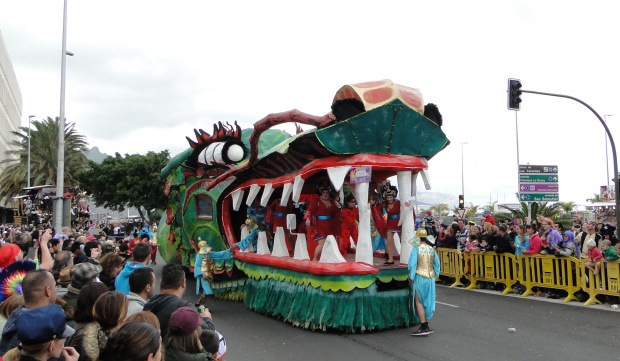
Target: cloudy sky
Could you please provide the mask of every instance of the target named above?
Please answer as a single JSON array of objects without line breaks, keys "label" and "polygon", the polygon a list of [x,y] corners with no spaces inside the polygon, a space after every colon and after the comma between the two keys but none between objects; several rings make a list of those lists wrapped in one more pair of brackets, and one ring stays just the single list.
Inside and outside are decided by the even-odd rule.
[{"label": "cloudy sky", "polygon": [[[169,150],[174,155],[188,147],[185,137],[199,127],[211,132],[213,122],[237,121],[246,128],[269,113],[295,109],[321,116],[329,111],[332,97],[342,85],[382,79],[420,89],[426,102],[436,103],[444,116],[444,130],[452,144],[429,162],[432,190],[456,196],[462,192],[461,159],[464,164],[465,201],[483,205],[490,201],[513,202],[518,187],[515,112],[506,109],[507,78],[521,78],[523,89],[570,95],[586,102],[607,119],[613,136],[620,142],[620,5],[612,1],[315,1],[207,1],[69,0],[67,49],[76,55],[67,59],[66,116],[90,144],[109,154]],[[560,200],[582,203],[607,182],[604,129],[591,111],[574,101],[526,93],[518,116],[519,158],[520,164],[558,165]],[[38,118],[59,116],[61,43],[63,0],[0,0],[0,26],[23,96],[22,124],[27,124],[29,114]],[[613,175],[612,156],[609,148],[609,174]]]}]

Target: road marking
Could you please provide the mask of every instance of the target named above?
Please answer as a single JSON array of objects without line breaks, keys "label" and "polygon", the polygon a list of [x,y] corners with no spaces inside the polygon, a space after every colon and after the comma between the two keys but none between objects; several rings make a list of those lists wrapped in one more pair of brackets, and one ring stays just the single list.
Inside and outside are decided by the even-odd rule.
[{"label": "road marking", "polygon": [[459,308],[459,306],[454,305],[440,302],[436,302],[436,303],[448,306],[450,307]]}]

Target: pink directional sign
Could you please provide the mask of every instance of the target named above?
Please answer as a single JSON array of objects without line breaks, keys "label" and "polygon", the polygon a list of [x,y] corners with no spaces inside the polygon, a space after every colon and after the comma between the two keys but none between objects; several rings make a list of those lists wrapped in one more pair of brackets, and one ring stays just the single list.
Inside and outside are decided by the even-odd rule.
[{"label": "pink directional sign", "polygon": [[521,184],[520,187],[520,191],[523,192],[539,192],[543,193],[550,192],[558,192],[558,184],[556,183],[543,183],[541,184]]}]

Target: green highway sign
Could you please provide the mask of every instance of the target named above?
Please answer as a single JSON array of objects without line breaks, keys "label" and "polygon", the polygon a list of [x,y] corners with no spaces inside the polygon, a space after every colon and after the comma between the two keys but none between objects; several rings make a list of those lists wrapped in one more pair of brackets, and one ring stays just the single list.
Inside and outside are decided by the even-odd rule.
[{"label": "green highway sign", "polygon": [[558,181],[558,175],[556,174],[519,174],[519,183],[557,183]]},{"label": "green highway sign", "polygon": [[555,202],[559,201],[559,194],[557,193],[520,193],[519,195],[520,201],[525,202]]}]

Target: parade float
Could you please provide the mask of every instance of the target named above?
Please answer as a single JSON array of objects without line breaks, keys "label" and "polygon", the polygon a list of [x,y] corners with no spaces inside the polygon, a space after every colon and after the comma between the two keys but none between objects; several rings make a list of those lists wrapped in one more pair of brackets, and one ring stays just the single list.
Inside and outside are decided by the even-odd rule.
[{"label": "parade float", "polygon": [[[206,241],[213,251],[235,250],[232,258],[213,260],[211,287],[218,298],[244,301],[248,308],[305,328],[351,332],[409,326],[417,322],[413,312],[406,264],[412,247],[408,241],[415,237],[414,211],[403,204],[416,194],[416,177],[421,177],[426,188],[430,188],[427,171],[428,160],[448,145],[449,141],[441,129],[441,115],[433,104],[424,105],[422,94],[416,89],[396,84],[389,80],[342,86],[333,99],[330,112],[323,116],[314,116],[295,110],[269,115],[255,123],[253,129],[243,130],[236,124],[215,124],[212,134],[197,129],[193,138],[187,138],[191,147],[172,159],[162,172],[170,202],[160,224],[157,234],[161,256],[168,262],[176,262],[193,269],[199,241]],[[298,210],[317,194],[318,185],[326,179],[341,200],[345,191],[356,196],[359,214],[357,242],[344,258],[338,248],[338,235],[328,235],[319,260],[311,261],[316,245],[303,231],[303,214]],[[396,176],[401,206],[400,226],[402,230],[397,246],[401,261],[385,267],[382,252],[373,252],[371,241],[371,208],[368,197],[375,191],[368,186]],[[249,209],[274,205],[287,208],[284,227],[259,229],[255,246],[240,250],[236,245],[247,237],[252,228],[245,226]],[[314,127],[291,136],[272,127],[286,123],[294,123]]]}]

